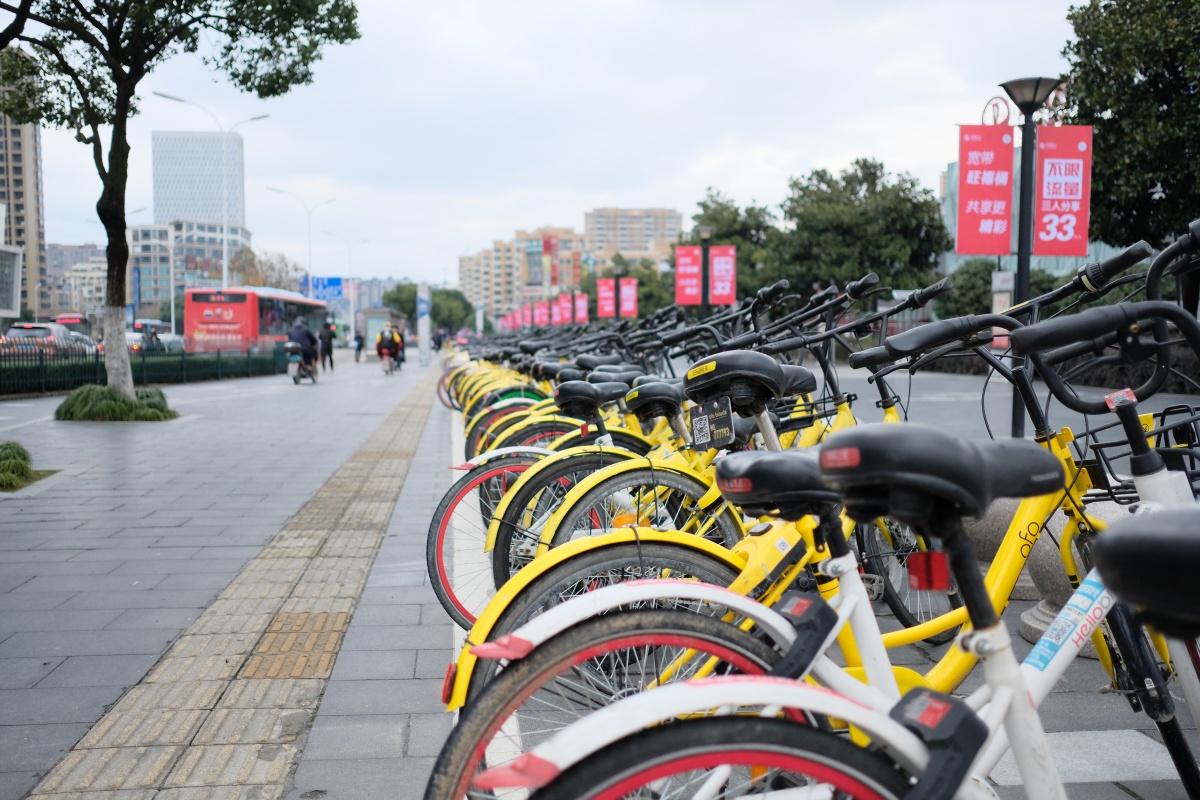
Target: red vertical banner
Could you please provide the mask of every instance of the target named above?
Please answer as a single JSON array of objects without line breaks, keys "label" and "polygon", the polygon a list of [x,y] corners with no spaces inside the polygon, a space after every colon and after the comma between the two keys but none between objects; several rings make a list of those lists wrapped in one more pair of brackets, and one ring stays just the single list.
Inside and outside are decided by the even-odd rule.
[{"label": "red vertical banner", "polygon": [[572,295],[569,293],[560,293],[557,298],[556,303],[559,309],[559,315],[563,324],[567,324],[573,321],[573,314]]},{"label": "red vertical banner", "polygon": [[575,310],[574,313],[574,321],[578,323],[587,323],[589,320],[589,314],[588,297],[586,293],[578,292],[574,295]]},{"label": "red vertical banner", "polygon": [[611,278],[601,278],[597,280],[597,314],[598,318],[611,318],[616,317],[616,295],[615,279]]},{"label": "red vertical banner", "polygon": [[700,305],[702,300],[701,296],[702,288],[702,277],[701,273],[702,255],[700,246],[677,246],[675,250],[675,304],[680,305]]},{"label": "red vertical banner", "polygon": [[551,325],[556,326],[563,324],[563,319],[561,313],[561,308],[559,303],[556,301],[549,304],[550,322]]},{"label": "red vertical banner", "polygon": [[621,278],[619,282],[619,301],[620,317],[638,317],[638,278]]},{"label": "red vertical banner", "polygon": [[736,305],[736,246],[711,246],[709,254],[710,268],[710,304],[715,305]]},{"label": "red vertical banner", "polygon": [[521,323],[523,327],[530,327],[533,323],[533,312],[531,307],[527,305],[522,307],[521,314]]},{"label": "red vertical banner", "polygon": [[1035,199],[1033,255],[1085,257],[1088,252],[1092,155],[1092,126],[1039,126],[1037,130],[1037,178]]},{"label": "red vertical banner", "polygon": [[548,301],[541,301],[534,304],[533,323],[536,326],[545,326],[550,324],[550,309]]},{"label": "red vertical banner", "polygon": [[956,253],[974,255],[1009,255],[1012,251],[1013,179],[1014,148],[1012,130],[1008,125],[960,125],[960,134]]}]

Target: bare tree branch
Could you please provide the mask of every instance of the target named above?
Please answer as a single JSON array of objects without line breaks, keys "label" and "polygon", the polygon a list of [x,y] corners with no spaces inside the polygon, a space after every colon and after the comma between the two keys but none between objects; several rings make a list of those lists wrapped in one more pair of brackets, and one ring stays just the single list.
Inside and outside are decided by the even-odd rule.
[{"label": "bare tree branch", "polygon": [[20,6],[15,11],[15,15],[13,21],[0,32],[0,49],[6,47],[22,33],[25,25],[29,18],[33,0],[21,0]]},{"label": "bare tree branch", "polygon": [[[28,19],[54,29],[73,35],[88,45],[104,58],[107,66],[117,74],[125,76],[122,66],[106,43],[92,34],[85,26],[67,23],[59,19],[51,19],[32,12],[28,12]],[[19,8],[0,0],[0,10],[18,12]]]}]

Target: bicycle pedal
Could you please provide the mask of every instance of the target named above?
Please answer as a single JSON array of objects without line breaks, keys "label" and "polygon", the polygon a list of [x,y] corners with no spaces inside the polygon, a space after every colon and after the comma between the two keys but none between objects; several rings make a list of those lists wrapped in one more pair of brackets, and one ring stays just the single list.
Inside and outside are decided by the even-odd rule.
[{"label": "bicycle pedal", "polygon": [[884,599],[884,581],[882,576],[869,573],[862,573],[860,577],[866,589],[868,596],[871,601],[880,601]]}]

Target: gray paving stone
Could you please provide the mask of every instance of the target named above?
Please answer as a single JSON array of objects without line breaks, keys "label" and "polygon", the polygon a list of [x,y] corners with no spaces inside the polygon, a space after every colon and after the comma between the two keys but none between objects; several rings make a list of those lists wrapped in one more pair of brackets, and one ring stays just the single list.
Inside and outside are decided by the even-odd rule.
[{"label": "gray paving stone", "polygon": [[21,562],[0,563],[0,574],[34,575],[41,576],[104,575],[111,573],[121,563],[110,561],[59,561],[33,564]]},{"label": "gray paving stone", "polygon": [[200,550],[200,546],[178,547],[166,547],[157,545],[152,547],[140,548],[115,547],[82,551],[72,559],[77,562],[86,561],[119,562],[134,560],[142,561],[171,560],[184,560],[190,558]]},{"label": "gray paving stone", "polygon": [[[17,591],[23,592],[96,591],[148,591],[164,581],[167,576],[161,574],[150,576],[133,576],[129,575],[113,576],[106,575],[74,576],[36,576],[21,584]],[[196,588],[194,587],[173,587],[177,588]]]},{"label": "gray paving stone", "polygon": [[305,757],[319,760],[370,759],[399,758],[405,754],[409,727],[409,715],[377,715],[366,717],[346,717],[321,715],[314,723],[305,746]]},{"label": "gray paving stone", "polygon": [[122,612],[114,609],[104,610],[80,610],[68,611],[51,609],[36,611],[10,611],[0,612],[0,629],[14,632],[83,631],[95,630],[103,628],[116,619]]},{"label": "gray paving stone", "polygon": [[343,649],[337,657],[332,677],[335,680],[362,680],[407,679],[414,677],[417,650],[377,651],[348,651]]},{"label": "gray paving stone", "polygon": [[[409,623],[419,618],[423,607],[418,605],[369,605],[361,603],[353,614],[352,625],[374,626],[379,625],[395,625]],[[443,611],[443,619],[436,621],[444,622],[446,618]]]},{"label": "gray paving stone", "polygon": [[134,655],[70,656],[37,684],[38,688],[73,687],[134,686],[158,660],[159,654]]},{"label": "gray paving stone", "polygon": [[58,723],[93,723],[98,719],[105,708],[119,697],[121,689],[112,687],[65,687],[41,689],[0,690],[0,720],[9,725],[28,725]]},{"label": "gray paving stone", "polygon": [[455,657],[455,652],[451,649],[423,649],[418,652],[414,678],[435,678],[439,679],[444,678],[447,666]]},{"label": "gray paving stone", "polygon": [[78,593],[74,592],[56,592],[20,593],[12,591],[0,594],[0,611],[27,611],[51,609],[61,606]]},{"label": "gray paving stone", "polygon": [[227,585],[231,576],[241,569],[249,558],[230,559],[202,558],[193,557],[185,560],[166,559],[159,561],[138,560],[124,562],[114,568],[110,574],[114,576],[128,575],[137,576],[144,576],[148,579],[156,575],[163,576],[171,576],[216,573],[221,574],[224,579],[224,585]]},{"label": "gray paving stone", "polygon": [[109,630],[130,629],[142,629],[183,630],[190,626],[199,616],[201,612],[198,608],[161,608],[157,609],[133,609],[123,612],[105,627]]},{"label": "gray paving stone", "polygon": [[201,572],[193,574],[173,574],[168,576],[159,583],[156,588],[167,590],[222,589],[228,585],[233,576],[232,574],[219,572]]},{"label": "gray paving stone", "polygon": [[157,654],[163,652],[177,634],[170,635],[158,630],[115,630],[111,631],[80,631],[37,633],[20,632],[14,634],[0,644],[0,658],[42,656]]},{"label": "gray paving stone", "polygon": [[[220,591],[211,589],[175,590],[169,591],[157,589],[152,592],[144,591],[87,591],[72,593],[69,600],[62,603],[60,607],[64,609],[81,608],[109,608],[124,609],[147,608],[203,608],[208,606]],[[46,597],[53,597],[53,594],[47,593]],[[30,597],[39,596],[31,593]]]},{"label": "gray paving stone", "polygon": [[452,728],[453,716],[444,712],[436,714],[413,713],[410,717],[408,740],[405,755],[412,757],[437,757]]},{"label": "gray paving stone", "polygon": [[40,776],[40,772],[30,771],[0,771],[0,798],[7,800],[13,800],[24,797],[29,790],[33,788]]},{"label": "gray paving stone", "polygon": [[439,648],[449,647],[452,642],[452,626],[448,624],[438,625],[428,625],[411,624],[407,625],[381,625],[356,627],[352,625],[345,638],[342,646],[345,651],[366,650],[385,650]]},{"label": "gray paving stone", "polygon": [[[343,761],[335,760],[302,759],[294,779],[294,788],[286,796],[287,800],[295,800],[319,797],[323,800],[363,800],[367,798],[388,798],[392,800],[420,800],[433,765],[434,758],[404,758]],[[308,794],[318,790],[324,794]]]},{"label": "gray paving stone", "polygon": [[60,723],[56,724],[15,725],[0,725],[0,771],[20,771],[41,769],[48,763],[56,763],[87,731],[90,726],[80,723]]},{"label": "gray paving stone", "polygon": [[439,712],[444,709],[440,701],[441,679],[417,680],[402,680],[330,681],[321,705],[320,713],[334,715],[364,715]]},{"label": "gray paving stone", "polygon": [[14,658],[0,659],[0,689],[11,689],[30,688],[34,686],[45,677],[63,661],[61,657],[48,658],[42,657]]}]

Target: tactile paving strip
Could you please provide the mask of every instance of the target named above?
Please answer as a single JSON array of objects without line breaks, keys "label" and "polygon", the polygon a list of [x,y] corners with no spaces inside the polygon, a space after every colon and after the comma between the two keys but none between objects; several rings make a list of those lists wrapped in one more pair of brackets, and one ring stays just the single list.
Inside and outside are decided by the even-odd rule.
[{"label": "tactile paving strip", "polygon": [[133,687],[41,781],[29,797],[119,800],[207,800],[281,797],[285,780],[296,754],[293,742],[308,724],[331,671],[356,603],[364,587],[432,405],[438,376],[432,373],[411,390],[380,427],[242,571],[137,686]]}]

